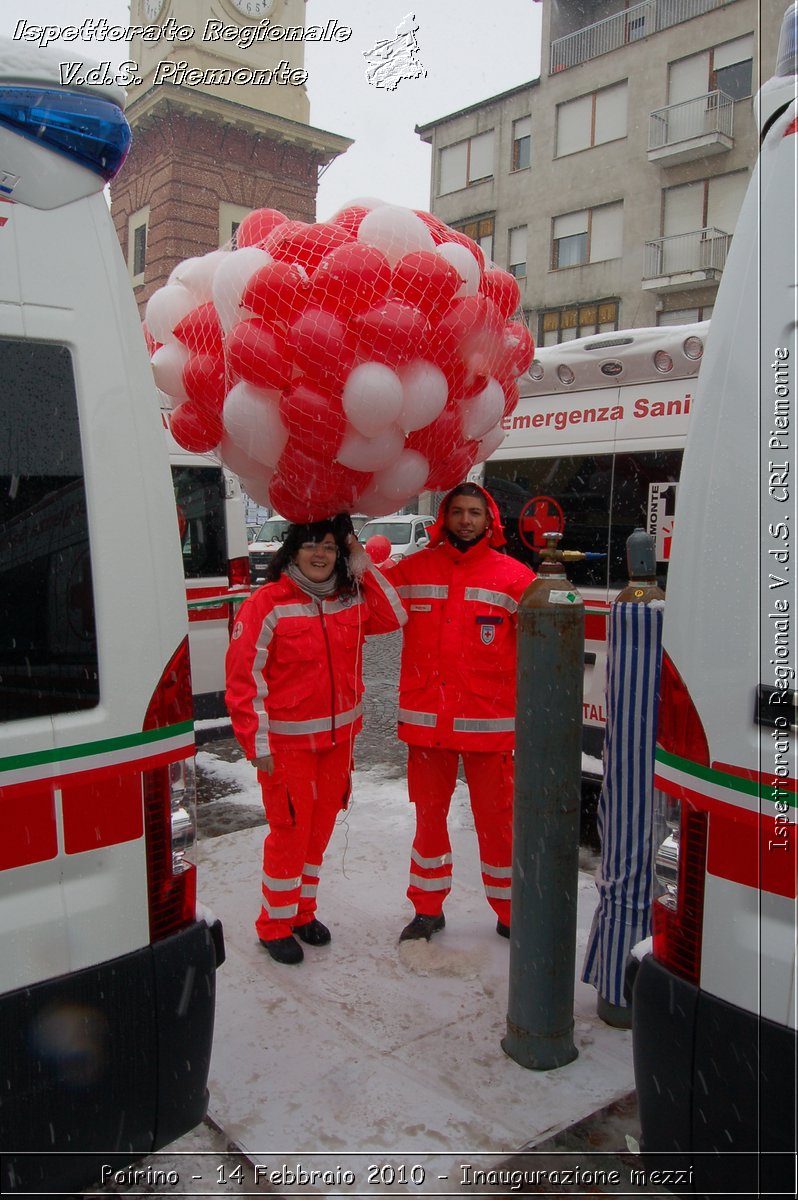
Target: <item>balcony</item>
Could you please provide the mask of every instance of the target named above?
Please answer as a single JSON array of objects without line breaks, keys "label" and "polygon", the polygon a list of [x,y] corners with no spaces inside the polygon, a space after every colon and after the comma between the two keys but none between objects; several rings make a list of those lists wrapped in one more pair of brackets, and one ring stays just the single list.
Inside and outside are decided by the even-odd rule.
[{"label": "balcony", "polygon": [[578,65],[670,27],[724,6],[734,0],[644,0],[609,17],[552,41],[550,48],[550,73],[555,73]]},{"label": "balcony", "polygon": [[716,228],[709,227],[681,234],[661,238],[645,243],[644,274],[641,288],[661,293],[687,290],[715,285],[719,282],[725,263],[732,235]]},{"label": "balcony", "polygon": [[723,92],[716,90],[694,99],[656,110],[650,114],[649,127],[648,160],[668,167],[730,150],[733,146],[734,100]]}]

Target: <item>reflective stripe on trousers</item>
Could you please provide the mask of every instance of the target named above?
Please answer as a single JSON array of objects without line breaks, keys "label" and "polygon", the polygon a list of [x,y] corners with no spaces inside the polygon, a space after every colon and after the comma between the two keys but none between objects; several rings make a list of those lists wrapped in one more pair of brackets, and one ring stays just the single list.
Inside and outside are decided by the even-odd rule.
[{"label": "reflective stripe on trousers", "polygon": [[[416,828],[411,855],[409,883],[407,894],[417,913],[439,916],[452,884],[452,854],[446,818],[456,782],[460,752],[411,746],[408,750],[408,791],[416,810]],[[512,840],[513,760],[509,752],[468,752],[462,756],[479,845],[481,874],[487,899],[500,921],[509,926],[512,866],[511,844]]]}]

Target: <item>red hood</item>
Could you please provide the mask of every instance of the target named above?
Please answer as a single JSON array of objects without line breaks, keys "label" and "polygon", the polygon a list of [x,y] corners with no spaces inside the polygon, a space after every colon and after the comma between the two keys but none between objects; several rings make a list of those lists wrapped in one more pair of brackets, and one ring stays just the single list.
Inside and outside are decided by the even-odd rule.
[{"label": "red hood", "polygon": [[[490,518],[487,540],[491,547],[498,548],[506,544],[503,528],[498,508],[492,496],[485,490],[477,485],[485,500]],[[450,497],[459,489],[454,487],[443,499],[440,504],[436,521],[429,531],[430,546],[436,546],[444,540],[445,531],[444,526],[444,515]]]}]

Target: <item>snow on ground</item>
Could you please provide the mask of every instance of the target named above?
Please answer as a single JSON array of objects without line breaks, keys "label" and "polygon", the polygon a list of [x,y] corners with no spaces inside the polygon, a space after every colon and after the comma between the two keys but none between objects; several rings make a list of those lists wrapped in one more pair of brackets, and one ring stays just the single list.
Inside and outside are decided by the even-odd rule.
[{"label": "snow on ground", "polygon": [[[590,873],[578,872],[578,940],[575,966],[574,1041],[579,1057],[566,1067],[546,1072],[527,1071],[504,1054],[510,953],[509,941],[499,937],[482,889],[476,839],[465,784],[458,782],[449,818],[454,857],[454,885],[446,906],[447,927],[429,943],[398,943],[398,933],[413,913],[405,894],[414,821],[403,778],[389,778],[381,767],[355,771],[352,802],[337,823],[321,875],[318,916],[333,930],[330,947],[305,947],[305,963],[291,967],[273,963],[258,943],[253,926],[259,904],[263,825],[198,843],[199,900],[223,920],[228,959],[217,975],[217,1021],[210,1082],[210,1116],[252,1161],[297,1160],[309,1168],[363,1171],[370,1162],[423,1163],[427,1180],[421,1191],[447,1190],[464,1156],[492,1161],[535,1144],[632,1091],[631,1034],[605,1026],[595,1014],[595,991],[578,979],[597,894]],[[203,751],[200,766],[236,790],[235,801],[261,805],[253,768],[244,762],[222,763]]]}]

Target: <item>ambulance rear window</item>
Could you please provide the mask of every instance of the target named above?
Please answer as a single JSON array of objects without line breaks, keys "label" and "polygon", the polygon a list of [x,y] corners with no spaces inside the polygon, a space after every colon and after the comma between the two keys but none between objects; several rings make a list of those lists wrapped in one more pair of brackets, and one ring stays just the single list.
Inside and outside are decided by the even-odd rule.
[{"label": "ambulance rear window", "polygon": [[2,414],[0,444],[0,721],[11,721],[90,708],[99,701],[98,662],[90,549],[77,404],[71,355],[65,347],[48,343],[0,338],[0,410]]},{"label": "ambulance rear window", "polygon": [[172,471],[178,514],[185,578],[190,579],[209,577],[227,577],[228,571],[225,524],[225,497],[223,472],[220,467],[184,467],[173,466]]},{"label": "ambulance rear window", "polygon": [[655,533],[658,580],[663,587],[666,580],[676,492],[682,456],[680,449],[633,453],[572,455],[489,462],[486,467],[485,487],[494,497],[502,515],[509,553],[534,567],[538,562],[536,547],[544,545],[539,536],[549,526],[554,527],[560,511],[565,520],[561,548],[596,553],[604,557],[567,564],[567,574],[575,585],[620,589],[627,584],[626,540],[638,525]]}]

